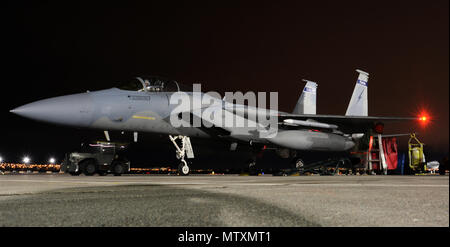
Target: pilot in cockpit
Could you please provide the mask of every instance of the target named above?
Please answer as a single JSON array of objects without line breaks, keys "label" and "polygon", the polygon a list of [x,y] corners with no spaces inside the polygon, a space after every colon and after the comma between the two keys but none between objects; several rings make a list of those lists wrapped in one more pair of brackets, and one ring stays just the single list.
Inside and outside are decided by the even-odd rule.
[{"label": "pilot in cockpit", "polygon": [[145,91],[149,91],[150,87],[150,82],[148,80],[144,80],[144,85]]},{"label": "pilot in cockpit", "polygon": [[146,92],[164,92],[166,84],[163,80],[153,78],[149,79],[144,79],[137,77],[137,78],[140,82],[142,86],[141,89],[136,90],[141,92],[143,91]]},{"label": "pilot in cockpit", "polygon": [[164,86],[164,82],[163,82],[159,80],[154,81],[152,86],[151,84],[150,86],[150,83],[146,80],[145,79],[147,91],[154,92],[158,92],[162,91],[162,90]]}]

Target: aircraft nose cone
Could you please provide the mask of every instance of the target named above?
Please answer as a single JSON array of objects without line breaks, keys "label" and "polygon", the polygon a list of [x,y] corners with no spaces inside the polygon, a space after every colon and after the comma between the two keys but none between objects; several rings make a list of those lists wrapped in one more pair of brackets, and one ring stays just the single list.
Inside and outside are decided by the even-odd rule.
[{"label": "aircraft nose cone", "polygon": [[76,94],[51,98],[37,101],[18,107],[9,111],[18,115],[35,120],[65,125],[71,125],[83,127],[89,125],[92,119],[93,105],[91,97],[87,92],[82,94]]}]

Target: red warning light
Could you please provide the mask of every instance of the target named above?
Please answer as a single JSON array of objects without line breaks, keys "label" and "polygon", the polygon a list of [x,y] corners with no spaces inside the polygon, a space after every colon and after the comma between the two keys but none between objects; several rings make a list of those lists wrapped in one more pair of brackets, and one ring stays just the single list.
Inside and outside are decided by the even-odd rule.
[{"label": "red warning light", "polygon": [[432,124],[432,122],[436,120],[436,118],[431,111],[429,106],[422,104],[422,106],[419,106],[417,107],[412,111],[409,113],[413,116],[416,116],[416,121],[417,125],[423,128],[428,127],[428,125]]},{"label": "red warning light", "polygon": [[428,114],[423,113],[419,115],[419,121],[420,125],[425,126],[429,123],[431,119]]},{"label": "red warning light", "polygon": [[378,134],[382,134],[384,130],[384,124],[382,123],[376,123],[374,127],[374,131]]},{"label": "red warning light", "polygon": [[419,115],[419,120],[423,122],[425,122],[429,120],[428,114],[422,113]]}]

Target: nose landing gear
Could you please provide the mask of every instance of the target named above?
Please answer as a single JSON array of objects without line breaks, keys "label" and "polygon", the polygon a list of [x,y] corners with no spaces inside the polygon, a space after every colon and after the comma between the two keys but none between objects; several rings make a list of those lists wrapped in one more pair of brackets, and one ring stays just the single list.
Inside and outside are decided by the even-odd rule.
[{"label": "nose landing gear", "polygon": [[[178,174],[184,176],[185,176],[189,175],[190,171],[190,166],[189,168],[188,163],[185,159],[185,155],[189,158],[194,158],[193,150],[191,145],[190,138],[186,136],[181,136],[181,135],[173,137],[172,135],[169,135],[169,137],[176,149],[176,156],[180,161],[180,163],[178,167]],[[181,140],[181,147],[178,145],[177,140]]]},{"label": "nose landing gear", "polygon": [[190,169],[186,161],[185,160],[181,160],[181,161],[178,167],[178,174],[183,175],[181,176],[185,176],[189,175]]}]

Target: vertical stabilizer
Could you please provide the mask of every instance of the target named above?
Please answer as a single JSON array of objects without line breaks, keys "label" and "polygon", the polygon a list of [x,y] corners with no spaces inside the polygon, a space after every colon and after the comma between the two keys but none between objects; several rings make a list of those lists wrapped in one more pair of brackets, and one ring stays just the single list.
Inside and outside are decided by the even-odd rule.
[{"label": "vertical stabilizer", "polygon": [[368,84],[369,74],[366,72],[357,69],[356,71],[359,73],[358,79],[355,86],[352,96],[345,115],[352,116],[368,116]]},{"label": "vertical stabilizer", "polygon": [[318,84],[316,82],[310,81],[304,79],[302,80],[306,82],[306,84],[298,101],[294,109],[293,114],[316,114],[316,98],[317,88]]}]

